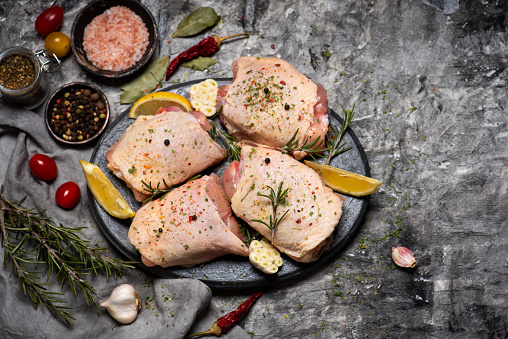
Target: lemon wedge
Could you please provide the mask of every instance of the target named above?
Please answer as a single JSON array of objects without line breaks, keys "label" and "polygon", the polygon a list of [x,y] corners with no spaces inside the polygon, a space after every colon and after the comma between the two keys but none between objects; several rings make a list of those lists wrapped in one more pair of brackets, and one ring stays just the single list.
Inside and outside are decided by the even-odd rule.
[{"label": "lemon wedge", "polygon": [[316,171],[323,179],[326,185],[336,191],[345,194],[357,197],[365,196],[374,193],[382,183],[381,181],[354,173],[330,166],[304,160],[305,164]]},{"label": "lemon wedge", "polygon": [[81,160],[79,161],[83,169],[87,184],[99,205],[108,213],[113,216],[122,219],[126,219],[135,215],[134,211],[129,206],[125,200],[97,165]]},{"label": "lemon wedge", "polygon": [[129,113],[129,118],[136,118],[141,115],[155,115],[159,109],[159,108],[164,107],[176,106],[182,109],[183,111],[188,112],[192,111],[192,107],[189,101],[184,97],[178,94],[173,93],[169,92],[157,92],[146,95],[135,102],[131,109]]}]

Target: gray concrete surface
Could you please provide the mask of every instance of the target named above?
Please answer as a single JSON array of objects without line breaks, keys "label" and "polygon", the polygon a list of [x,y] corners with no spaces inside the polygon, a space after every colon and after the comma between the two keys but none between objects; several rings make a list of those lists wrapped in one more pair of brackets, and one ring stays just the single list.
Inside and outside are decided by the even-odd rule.
[{"label": "gray concrete surface", "polygon": [[[214,76],[231,76],[231,61],[242,55],[279,56],[328,90],[330,108],[340,112],[340,105],[356,108],[356,116],[351,126],[367,152],[372,176],[384,183],[370,198],[370,208],[361,229],[341,255],[309,277],[274,289],[257,303],[242,323],[246,331],[256,338],[508,338],[508,249],[508,169],[507,52],[508,2],[502,0],[310,1],[169,1],[143,0],[155,16],[163,33],[159,55],[176,55],[210,34],[227,35],[251,29],[250,39],[224,44],[214,58],[217,62],[207,73],[180,68],[168,83]],[[62,5],[66,14],[61,30],[69,35],[74,16],[86,3],[79,1],[0,1],[0,50],[17,44],[38,50],[44,43],[32,27],[40,10],[55,4]],[[182,18],[200,6],[212,6],[223,18],[214,30],[189,39],[172,39],[171,35]],[[89,76],[70,55],[64,59],[62,70],[50,78],[55,88],[66,82],[82,80],[94,83],[105,91],[117,115],[127,107],[119,105],[120,84],[102,82]],[[404,245],[413,251],[418,263],[414,270],[393,269],[390,248]],[[236,308],[246,295],[214,295],[211,301],[225,313]]]}]

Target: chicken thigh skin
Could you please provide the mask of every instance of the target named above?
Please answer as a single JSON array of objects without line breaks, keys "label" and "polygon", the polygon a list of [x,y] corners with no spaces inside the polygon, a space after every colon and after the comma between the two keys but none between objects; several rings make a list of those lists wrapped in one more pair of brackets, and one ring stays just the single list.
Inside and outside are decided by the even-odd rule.
[{"label": "chicken thigh skin", "polygon": [[[322,86],[315,83],[300,73],[286,61],[276,58],[241,57],[233,62],[234,81],[224,88],[219,89],[217,101],[218,111],[221,107],[220,120],[230,134],[241,140],[244,144],[253,145],[262,145],[280,149],[296,134],[299,146],[319,138],[316,147],[321,142],[321,148],[325,146],[324,138],[328,130],[329,118],[329,110],[327,102],[327,92]],[[300,159],[307,155],[303,152],[294,152],[295,158]]]},{"label": "chicken thigh skin", "polygon": [[[322,179],[315,171],[291,157],[275,150],[259,147],[243,146],[240,162],[232,162],[224,172],[222,180],[226,193],[231,202],[233,212],[265,237],[270,240],[274,246],[295,260],[301,262],[311,262],[317,260],[320,256],[331,244],[332,236],[342,214],[343,197],[324,185]],[[272,204],[269,198],[261,195],[270,195],[270,187],[276,192],[282,181],[282,190],[289,189],[284,203],[278,204],[276,217],[272,215]],[[274,220],[283,216],[287,212],[271,236],[273,231],[264,224],[254,220],[261,220],[270,225],[270,217]]]},{"label": "chicken thigh skin", "polygon": [[170,192],[161,199],[154,200],[144,205],[137,211],[128,233],[129,241],[141,254],[143,263],[148,267],[158,265],[165,268],[178,265],[189,266],[206,262],[223,255],[230,254],[249,256],[248,246],[240,239],[244,237],[241,233],[240,228],[234,217],[218,177],[213,174],[189,182]]},{"label": "chicken thigh skin", "polygon": [[142,201],[149,197],[148,185],[153,188],[166,189],[181,183],[210,166],[222,161],[227,155],[227,151],[216,143],[205,130],[207,121],[205,116],[203,121],[201,112],[188,113],[181,111],[170,111],[158,110],[162,112],[155,115],[138,117],[134,124],[128,127],[126,131],[119,139],[106,153],[109,169],[132,189],[135,197],[138,201]]}]

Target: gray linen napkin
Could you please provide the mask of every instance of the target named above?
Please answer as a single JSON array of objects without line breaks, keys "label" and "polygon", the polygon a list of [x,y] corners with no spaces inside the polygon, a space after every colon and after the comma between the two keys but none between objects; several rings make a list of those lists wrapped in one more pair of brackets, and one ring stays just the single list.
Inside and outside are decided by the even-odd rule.
[{"label": "gray linen napkin", "polygon": [[[157,279],[139,270],[126,270],[121,278],[106,280],[104,273],[94,277],[85,277],[102,298],[106,298],[115,287],[122,283],[133,284],[143,300],[143,307],[134,323],[123,326],[111,318],[105,309],[101,309],[99,318],[94,305],[87,305],[84,297],[79,291],[75,299],[67,286],[62,290],[58,284],[49,287],[50,290],[64,293],[63,299],[68,300],[76,319],[71,326],[51,315],[50,311],[40,306],[35,309],[29,297],[20,292],[14,277],[10,277],[12,266],[0,267],[0,299],[2,303],[0,310],[0,337],[5,338],[181,338],[192,328],[192,332],[206,330],[221,314],[211,302],[212,293],[208,287],[200,281],[191,279]],[[42,116],[30,111],[0,104],[0,180],[3,184],[5,196],[12,200],[20,199],[27,196],[23,206],[28,207],[38,206],[42,209],[47,209],[45,216],[51,216],[56,223],[76,227],[85,227],[81,233],[83,238],[89,240],[92,245],[98,244],[111,250],[110,255],[119,257],[119,255],[106,240],[95,223],[87,205],[87,188],[79,160],[89,160],[94,145],[82,147],[64,147],[53,140],[46,128]],[[57,164],[59,172],[56,178],[48,183],[37,179],[31,174],[28,164],[30,157],[37,153],[43,153],[53,158]],[[81,189],[81,200],[73,210],[63,210],[56,205],[54,195],[58,187],[66,181],[75,181]],[[249,338],[250,336],[237,325],[224,338]],[[0,249],[0,262],[4,261],[4,250]]]}]

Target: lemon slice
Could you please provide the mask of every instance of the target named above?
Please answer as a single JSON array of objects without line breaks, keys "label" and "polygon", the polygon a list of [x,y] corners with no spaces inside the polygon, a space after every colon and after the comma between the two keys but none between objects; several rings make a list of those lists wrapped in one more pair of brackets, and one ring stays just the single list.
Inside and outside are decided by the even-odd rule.
[{"label": "lemon slice", "polygon": [[129,113],[129,118],[136,118],[141,115],[155,115],[159,109],[159,108],[164,107],[176,106],[182,109],[183,111],[188,112],[192,111],[192,107],[189,101],[184,97],[180,95],[174,93],[168,92],[157,92],[146,95],[135,102],[131,109]]},{"label": "lemon slice", "polygon": [[381,181],[343,170],[335,167],[324,165],[314,162],[304,160],[305,164],[316,171],[323,179],[326,185],[334,190],[344,194],[359,197],[368,195],[374,193],[382,183]]},{"label": "lemon slice", "polygon": [[87,184],[99,205],[108,213],[113,216],[122,219],[126,219],[135,215],[134,211],[129,206],[125,200],[97,165],[81,160],[79,161],[83,169]]}]

